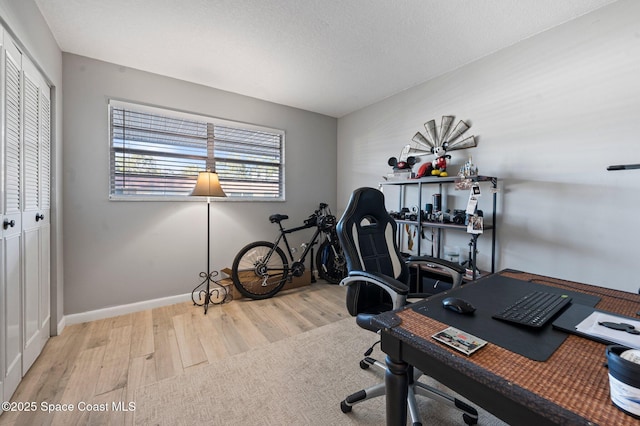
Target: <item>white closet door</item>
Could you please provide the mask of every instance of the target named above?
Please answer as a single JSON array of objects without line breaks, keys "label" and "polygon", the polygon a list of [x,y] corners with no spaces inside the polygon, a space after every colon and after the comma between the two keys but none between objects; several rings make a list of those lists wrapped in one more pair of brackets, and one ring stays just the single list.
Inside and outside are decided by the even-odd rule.
[{"label": "white closet door", "polygon": [[22,303],[22,240],[21,211],[22,207],[21,186],[21,149],[22,115],[21,99],[22,85],[21,73],[22,55],[5,33],[2,54],[2,98],[4,118],[4,138],[2,145],[2,168],[4,184],[3,200],[2,255],[0,278],[3,282],[2,301],[4,313],[2,371],[4,376],[3,393],[3,400],[8,400],[16,389],[22,377],[22,344],[23,340],[22,329],[23,320]]},{"label": "white closet door", "polygon": [[40,256],[40,307],[39,311],[40,327],[42,331],[42,347],[50,336],[50,288],[51,284],[50,275],[50,217],[51,171],[51,101],[50,97],[51,89],[42,78],[40,88],[40,156],[39,208],[42,220],[39,220],[40,236],[39,240]]},{"label": "white closet door", "polygon": [[[47,127],[41,125],[50,118],[41,114],[48,109],[42,107],[46,102],[42,101],[45,84],[43,79],[33,64],[28,59],[23,58],[23,185],[23,208],[22,219],[24,252],[23,331],[23,373],[24,375],[40,353],[49,335],[48,318],[49,285],[48,280],[48,260],[42,257],[48,254],[48,250],[43,250],[43,245],[48,243],[48,211],[43,211],[42,186],[43,177],[41,173],[43,168],[42,141],[42,130]],[[42,307],[47,304],[46,312],[42,312]]]},{"label": "white closet door", "polygon": [[[0,398],[4,401],[5,359],[5,312],[4,299],[6,298],[4,276],[4,236],[0,227]],[[4,94],[5,90],[4,83],[4,75],[5,71],[4,58],[4,30],[0,25],[0,119],[0,135],[2,135],[4,130]],[[0,143],[0,171],[4,172],[4,139]],[[4,197],[0,195],[0,223],[4,223]],[[3,177],[0,177],[1,182]]]}]

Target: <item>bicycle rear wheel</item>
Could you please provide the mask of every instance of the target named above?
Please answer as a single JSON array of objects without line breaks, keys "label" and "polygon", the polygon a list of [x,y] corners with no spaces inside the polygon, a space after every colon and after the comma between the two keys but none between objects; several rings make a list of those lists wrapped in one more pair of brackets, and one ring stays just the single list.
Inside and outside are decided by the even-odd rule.
[{"label": "bicycle rear wheel", "polygon": [[262,241],[258,241],[245,246],[235,257],[232,268],[232,277],[234,284],[238,291],[246,297],[254,299],[264,299],[269,298],[276,294],[284,285],[288,276],[288,263],[284,253],[281,249],[270,242]]},{"label": "bicycle rear wheel", "polygon": [[325,280],[331,284],[338,284],[347,274],[346,262],[340,246],[336,247],[335,252],[329,240],[325,240],[319,247],[316,257],[316,263],[320,278]]}]

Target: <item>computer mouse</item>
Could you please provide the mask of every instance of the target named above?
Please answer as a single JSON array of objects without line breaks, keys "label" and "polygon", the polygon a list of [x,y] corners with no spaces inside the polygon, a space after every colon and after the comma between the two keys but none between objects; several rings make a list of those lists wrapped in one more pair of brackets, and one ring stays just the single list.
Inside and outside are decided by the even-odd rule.
[{"label": "computer mouse", "polygon": [[462,299],[454,297],[448,297],[442,300],[442,304],[444,308],[460,314],[472,314],[476,309],[472,304]]}]

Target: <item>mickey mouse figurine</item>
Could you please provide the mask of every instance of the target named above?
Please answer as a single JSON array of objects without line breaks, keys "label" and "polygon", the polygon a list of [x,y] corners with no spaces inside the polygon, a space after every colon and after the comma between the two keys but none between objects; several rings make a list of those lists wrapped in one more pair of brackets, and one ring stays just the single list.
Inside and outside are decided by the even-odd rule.
[{"label": "mickey mouse figurine", "polygon": [[432,175],[436,176],[445,177],[449,175],[446,171],[447,166],[451,157],[451,155],[446,154],[446,148],[443,146],[439,146],[432,148],[432,150],[436,157],[432,162],[433,169],[431,172]]},{"label": "mickey mouse figurine", "polygon": [[436,156],[432,162],[422,166],[420,170],[435,176],[445,177],[449,175],[446,170],[451,156],[446,152],[477,146],[475,137],[471,136],[461,139],[462,135],[469,129],[470,125],[461,120],[452,129],[451,126],[456,117],[453,116],[443,116],[439,129],[436,125],[435,120],[431,120],[424,124],[426,135],[418,132],[412,137],[412,144],[406,146],[406,150],[407,154],[411,153],[415,155],[428,155],[432,154]]}]

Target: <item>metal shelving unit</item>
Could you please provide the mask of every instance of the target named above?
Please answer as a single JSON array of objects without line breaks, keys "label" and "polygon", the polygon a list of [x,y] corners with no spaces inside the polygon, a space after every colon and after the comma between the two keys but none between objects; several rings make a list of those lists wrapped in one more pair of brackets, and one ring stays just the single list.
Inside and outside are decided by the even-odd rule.
[{"label": "metal shelving unit", "polygon": [[[417,179],[411,179],[392,181],[385,181],[380,183],[380,188],[384,191],[384,186],[400,186],[398,203],[399,209],[406,206],[406,193],[405,188],[409,186],[417,186],[417,204],[422,210],[423,204],[423,187],[438,186],[438,193],[443,194],[443,185],[447,185],[454,184],[461,181],[461,178],[457,176],[450,177],[425,177]],[[492,192],[492,211],[490,216],[484,215],[484,222],[483,227],[484,231],[491,230],[491,273],[495,273],[496,226],[497,190],[498,177],[493,177],[480,175],[467,178],[475,183],[487,183],[491,185],[494,190]],[[408,224],[417,226],[417,234],[421,235],[424,228],[437,229],[437,244],[434,256],[441,257],[442,246],[441,248],[442,233],[445,231],[453,231],[466,232],[468,226],[451,223],[434,222],[421,220],[414,221],[396,219],[397,224]],[[477,261],[476,256],[477,240],[480,234],[471,234],[471,248],[472,258],[469,265],[472,272],[472,279],[476,279]],[[417,244],[417,255],[421,255],[421,244]],[[491,222],[486,221],[489,216],[491,218]]]}]

